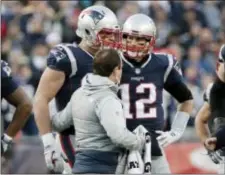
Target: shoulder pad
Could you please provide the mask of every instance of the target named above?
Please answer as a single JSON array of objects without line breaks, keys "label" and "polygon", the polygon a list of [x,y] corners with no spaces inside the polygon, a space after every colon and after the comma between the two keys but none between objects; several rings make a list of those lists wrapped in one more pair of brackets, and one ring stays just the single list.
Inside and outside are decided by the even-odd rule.
[{"label": "shoulder pad", "polygon": [[60,44],[51,49],[51,50],[49,55],[47,59],[47,63],[48,67],[52,68],[56,70],[63,71],[66,75],[70,77],[76,74],[77,70],[77,66],[76,59],[68,44]]}]

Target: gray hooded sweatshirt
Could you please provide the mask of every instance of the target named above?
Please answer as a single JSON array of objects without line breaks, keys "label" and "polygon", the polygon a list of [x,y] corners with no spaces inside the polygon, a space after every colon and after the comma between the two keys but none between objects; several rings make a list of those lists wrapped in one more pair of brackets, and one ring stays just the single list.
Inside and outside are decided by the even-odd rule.
[{"label": "gray hooded sweatshirt", "polygon": [[62,130],[67,127],[73,122],[75,129],[75,141],[76,145],[75,147],[76,151],[83,150],[110,151],[116,152],[120,150],[121,147],[129,150],[134,149],[140,149],[143,143],[143,139],[131,132],[126,128],[126,120],[123,114],[122,104],[120,100],[117,96],[118,86],[108,78],[90,73],[83,78],[81,87],[74,92],[69,103],[67,105],[65,109],[59,113],[55,115],[52,121],[54,127],[58,130]]}]

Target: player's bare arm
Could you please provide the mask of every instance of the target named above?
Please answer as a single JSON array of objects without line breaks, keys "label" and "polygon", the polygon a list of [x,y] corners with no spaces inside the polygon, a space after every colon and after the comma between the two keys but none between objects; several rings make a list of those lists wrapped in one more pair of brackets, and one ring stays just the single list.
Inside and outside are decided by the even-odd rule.
[{"label": "player's bare arm", "polygon": [[63,72],[54,70],[49,68],[46,68],[41,78],[37,91],[35,95],[34,104],[34,109],[35,119],[41,135],[43,135],[52,131],[51,126],[48,103],[53,99],[59,90],[62,86],[65,80],[65,75]]},{"label": "player's bare arm", "polygon": [[206,102],[205,102],[202,107],[199,111],[196,117],[195,122],[195,126],[197,134],[201,140],[203,144],[205,141],[209,136],[209,129],[207,124],[210,116],[210,107],[208,103]]},{"label": "player's bare arm", "polygon": [[57,173],[62,173],[63,169],[63,161],[60,153],[58,152],[57,151],[56,147],[55,140],[51,132],[52,132],[51,123],[49,113],[49,107],[48,103],[52,100],[62,86],[64,82],[65,78],[65,74],[63,72],[54,70],[50,68],[46,68],[42,76],[37,90],[35,95],[34,106],[34,110],[35,118],[39,131],[42,136],[42,139],[44,147],[44,152],[46,164],[49,170],[54,172]]},{"label": "player's bare arm", "polygon": [[26,94],[21,87],[18,87],[13,93],[6,97],[6,100],[11,104],[16,107],[16,110],[14,114],[12,122],[9,125],[5,132],[5,133],[11,137],[14,137],[18,132],[24,125],[29,117],[30,114],[32,110],[32,104],[29,98]]},{"label": "player's bare arm", "polygon": [[1,60],[1,83],[2,81],[1,88],[1,94],[2,98],[6,99],[11,105],[15,106],[16,110],[14,114],[13,119],[5,131],[1,138],[1,152],[3,156],[9,149],[13,138],[24,125],[26,122],[32,110],[32,105],[30,100],[26,94],[20,86],[14,81],[12,76],[11,73],[11,68],[9,67],[7,62]]}]

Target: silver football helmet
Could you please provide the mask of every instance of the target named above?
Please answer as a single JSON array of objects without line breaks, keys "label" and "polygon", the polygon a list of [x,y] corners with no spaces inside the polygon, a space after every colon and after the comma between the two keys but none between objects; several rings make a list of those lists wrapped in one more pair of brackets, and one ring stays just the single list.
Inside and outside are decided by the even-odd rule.
[{"label": "silver football helmet", "polygon": [[[156,38],[156,28],[155,24],[152,19],[148,16],[144,14],[139,14],[141,13],[130,16],[127,20],[126,20],[123,26],[122,33],[122,50],[127,56],[132,58],[134,57],[141,56],[141,57],[146,55],[150,53],[152,50],[154,46]],[[145,45],[141,47],[135,46],[135,44],[132,45],[128,44],[127,39],[129,37],[134,37],[141,38],[146,40],[146,44]]]},{"label": "silver football helmet", "polygon": [[[104,46],[114,48],[118,48],[120,43],[120,29],[116,15],[108,8],[104,6],[96,5],[94,5],[83,10],[80,14],[78,18],[78,26],[76,32],[77,35],[83,39],[85,39],[90,46]],[[113,39],[109,40],[104,40],[98,35],[102,32],[107,35],[114,35]]]}]

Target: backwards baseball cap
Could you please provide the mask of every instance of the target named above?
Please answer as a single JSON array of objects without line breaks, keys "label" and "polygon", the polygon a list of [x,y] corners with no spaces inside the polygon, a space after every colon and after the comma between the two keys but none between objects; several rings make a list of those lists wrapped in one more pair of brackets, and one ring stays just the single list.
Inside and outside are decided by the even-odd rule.
[{"label": "backwards baseball cap", "polygon": [[219,62],[225,62],[225,44],[223,44],[220,49],[219,54]]}]

